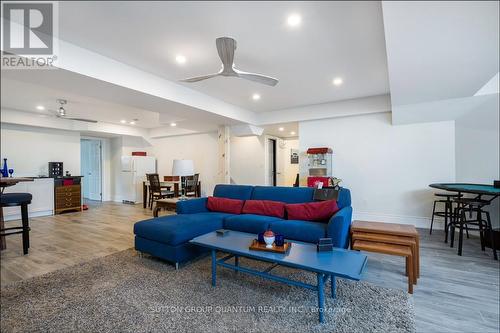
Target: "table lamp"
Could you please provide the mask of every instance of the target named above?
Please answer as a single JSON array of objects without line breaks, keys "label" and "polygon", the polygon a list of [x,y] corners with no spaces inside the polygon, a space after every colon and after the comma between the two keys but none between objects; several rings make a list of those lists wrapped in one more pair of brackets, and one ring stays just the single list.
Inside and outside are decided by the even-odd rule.
[{"label": "table lamp", "polygon": [[186,200],[185,194],[185,190],[187,185],[186,176],[190,176],[194,175],[194,164],[192,160],[176,159],[174,161],[173,159],[172,175],[175,176],[184,177],[184,180],[182,186],[182,195],[180,199],[181,200]]}]

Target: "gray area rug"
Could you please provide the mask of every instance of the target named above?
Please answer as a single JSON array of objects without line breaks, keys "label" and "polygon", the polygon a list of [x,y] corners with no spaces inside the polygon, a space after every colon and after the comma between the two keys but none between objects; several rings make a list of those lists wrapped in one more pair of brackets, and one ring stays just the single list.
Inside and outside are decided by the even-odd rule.
[{"label": "gray area rug", "polygon": [[[403,291],[384,288],[363,282],[352,282],[338,279],[337,300],[330,299],[329,283],[327,287],[325,324],[318,324],[316,292],[309,290],[285,285],[221,268],[218,272],[217,288],[212,288],[210,282],[210,257],[205,257],[190,263],[176,272],[170,265],[147,256],[141,258],[132,249],[4,287],[1,293],[1,332],[232,332],[415,332],[414,310],[411,297]],[[279,267],[273,273],[315,284],[315,274]],[[255,267],[263,267],[264,263],[241,259],[240,264]]]}]

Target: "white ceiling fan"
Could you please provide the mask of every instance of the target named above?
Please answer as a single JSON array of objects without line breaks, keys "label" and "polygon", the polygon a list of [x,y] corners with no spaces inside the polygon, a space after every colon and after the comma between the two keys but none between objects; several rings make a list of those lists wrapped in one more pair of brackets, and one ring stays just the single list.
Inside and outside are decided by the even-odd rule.
[{"label": "white ceiling fan", "polygon": [[48,111],[54,112],[56,117],[71,120],[80,121],[84,122],[97,123],[98,121],[96,120],[80,118],[76,118],[68,117],[66,111],[65,107],[63,106],[67,104],[67,100],[63,99],[57,99],[57,103],[61,104],[60,105],[60,107],[56,110],[58,111],[50,110]]},{"label": "white ceiling fan", "polygon": [[196,82],[212,78],[218,76],[237,77],[263,84],[271,86],[275,86],[279,81],[275,78],[259,74],[241,71],[234,66],[234,55],[237,45],[236,40],[229,37],[221,37],[216,39],[216,45],[219,56],[222,62],[222,67],[220,71],[216,73],[197,77],[189,78],[181,80],[183,82],[190,82],[188,83]]}]

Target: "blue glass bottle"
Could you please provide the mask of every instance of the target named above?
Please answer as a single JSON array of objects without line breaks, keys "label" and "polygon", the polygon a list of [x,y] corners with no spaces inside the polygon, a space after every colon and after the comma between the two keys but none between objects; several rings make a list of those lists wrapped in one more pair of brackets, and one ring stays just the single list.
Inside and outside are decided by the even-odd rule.
[{"label": "blue glass bottle", "polygon": [[4,160],[3,168],[1,169],[1,173],[3,177],[8,177],[8,173],[7,158],[2,159]]}]

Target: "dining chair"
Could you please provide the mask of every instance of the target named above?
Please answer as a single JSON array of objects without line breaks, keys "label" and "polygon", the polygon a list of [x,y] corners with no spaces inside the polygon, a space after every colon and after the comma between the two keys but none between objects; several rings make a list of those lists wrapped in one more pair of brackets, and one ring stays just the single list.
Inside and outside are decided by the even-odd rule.
[{"label": "dining chair", "polygon": [[185,196],[190,197],[199,197],[201,196],[199,186],[199,174],[196,174],[192,176],[186,176],[185,179],[185,186],[184,190]]},{"label": "dining chair", "polygon": [[155,173],[156,174],[146,174],[148,182],[149,182],[149,208],[152,209],[154,201],[168,197],[174,196],[172,195],[175,194],[171,191],[166,191],[162,189],[159,177],[159,175]]}]

